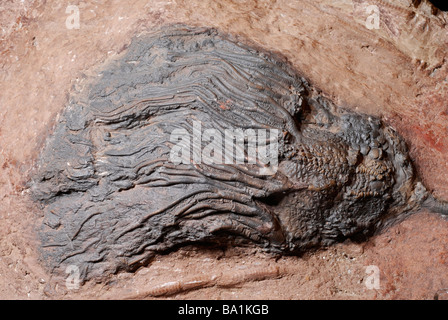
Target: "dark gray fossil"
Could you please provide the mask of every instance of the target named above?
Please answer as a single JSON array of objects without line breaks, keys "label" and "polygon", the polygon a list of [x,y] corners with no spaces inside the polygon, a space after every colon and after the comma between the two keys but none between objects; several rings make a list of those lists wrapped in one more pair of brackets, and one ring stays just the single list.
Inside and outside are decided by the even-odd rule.
[{"label": "dark gray fossil", "polygon": [[[44,211],[44,221],[39,230],[42,258],[53,271],[63,271],[67,265],[78,265],[83,279],[99,278],[121,270],[131,271],[148,263],[155,254],[188,244],[210,243],[221,245],[242,245],[253,243],[269,251],[285,254],[299,254],[310,249],[329,245],[347,238],[362,240],[393,222],[425,206],[444,214],[448,213],[448,205],[433,198],[419,181],[409,158],[405,144],[396,132],[376,118],[350,112],[337,107],[304,79],[282,57],[253,48],[213,29],[170,26],[151,34],[135,38],[126,52],[118,59],[107,64],[99,76],[89,78],[84,88],[73,93],[42,153],[31,187],[34,199],[40,203]],[[260,175],[260,169],[267,166],[261,162],[250,163],[247,149],[243,164],[172,163],[170,153],[175,143],[170,138],[174,129],[185,130],[193,136],[193,121],[201,122],[202,130],[215,129],[224,136],[225,130],[278,129],[278,169],[271,175]],[[201,141],[201,150],[212,142]]]}]

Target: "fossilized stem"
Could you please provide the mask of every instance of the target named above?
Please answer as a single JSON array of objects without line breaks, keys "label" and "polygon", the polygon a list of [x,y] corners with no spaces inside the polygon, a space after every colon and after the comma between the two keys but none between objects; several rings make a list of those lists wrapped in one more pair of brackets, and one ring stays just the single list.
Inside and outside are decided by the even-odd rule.
[{"label": "fossilized stem", "polygon": [[424,202],[423,201],[422,207],[443,215],[448,215],[448,202],[436,199],[436,198],[431,195],[430,194]]}]

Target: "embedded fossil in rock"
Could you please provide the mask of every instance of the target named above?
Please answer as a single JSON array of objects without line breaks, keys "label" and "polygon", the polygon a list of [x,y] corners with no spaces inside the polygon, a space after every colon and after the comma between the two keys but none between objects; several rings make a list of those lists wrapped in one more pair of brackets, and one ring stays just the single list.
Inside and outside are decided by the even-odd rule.
[{"label": "embedded fossil in rock", "polygon": [[253,267],[248,270],[238,271],[233,270],[232,272],[224,273],[220,272],[207,275],[197,276],[186,279],[159,284],[149,290],[139,294],[127,297],[126,299],[143,299],[151,297],[167,296],[184,292],[197,289],[214,286],[223,287],[233,287],[239,284],[251,281],[260,281],[266,279],[271,279],[278,278],[288,273],[289,270],[273,265],[269,266]]},{"label": "embedded fossil in rock", "polygon": [[[105,66],[99,77],[89,78],[86,85],[73,94],[41,156],[36,174],[31,182],[33,198],[41,204],[45,215],[40,231],[42,259],[53,272],[63,272],[67,265],[78,265],[83,279],[100,278],[121,270],[131,271],[148,263],[155,254],[193,243],[238,244],[253,243],[271,252],[296,255],[312,248],[329,245],[346,238],[365,239],[373,233],[424,206],[444,214],[448,213],[448,205],[433,198],[416,177],[404,143],[396,132],[378,119],[340,109],[316,90],[281,57],[249,46],[213,29],[169,26],[157,32],[135,38],[123,56]],[[196,163],[193,158],[175,165],[171,159],[173,131],[180,130],[194,136],[194,121],[201,123],[202,129],[224,134],[228,130],[249,130],[272,129],[277,133],[278,165],[271,175],[259,174],[266,165],[261,161],[250,161],[247,147],[251,139],[244,137],[244,162]],[[209,147],[219,154],[216,138],[200,142],[200,152]]]}]

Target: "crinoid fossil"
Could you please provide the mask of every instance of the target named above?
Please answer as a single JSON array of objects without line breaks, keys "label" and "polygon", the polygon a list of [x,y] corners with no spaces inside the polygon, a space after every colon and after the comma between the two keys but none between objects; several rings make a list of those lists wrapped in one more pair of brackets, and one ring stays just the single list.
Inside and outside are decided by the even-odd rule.
[{"label": "crinoid fossil", "polygon": [[33,197],[44,209],[44,221],[39,231],[42,259],[54,273],[68,265],[78,265],[82,279],[100,278],[122,270],[131,271],[148,263],[155,254],[188,244],[210,243],[220,245],[256,245],[268,251],[285,254],[297,254],[348,238],[362,240],[394,221],[425,206],[444,214],[448,212],[447,204],[433,198],[419,181],[410,161],[405,144],[396,132],[376,118],[343,110],[326,98],[291,67],[283,57],[243,44],[233,37],[208,28],[192,28],[178,25],[165,27],[154,33],[134,38],[126,52],[103,67],[99,76],[88,78],[82,88],[74,91],[42,153],[34,177],[30,183]]}]

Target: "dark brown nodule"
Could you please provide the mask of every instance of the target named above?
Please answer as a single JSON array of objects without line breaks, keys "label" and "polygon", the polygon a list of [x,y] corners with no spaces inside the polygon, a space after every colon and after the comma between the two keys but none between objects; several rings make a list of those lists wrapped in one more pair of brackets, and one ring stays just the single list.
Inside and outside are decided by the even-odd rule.
[{"label": "dark brown nodule", "polygon": [[[153,34],[135,38],[123,57],[105,66],[100,77],[91,80],[84,90],[72,94],[70,102],[42,153],[37,173],[31,183],[34,198],[44,206],[45,218],[40,230],[42,258],[54,272],[63,272],[68,265],[77,265],[83,279],[99,278],[121,270],[133,270],[147,263],[154,254],[192,243],[254,243],[272,252],[294,254],[349,238],[362,240],[395,219],[418,207],[428,194],[416,178],[404,143],[397,134],[378,119],[342,110],[320,95],[283,60],[240,43],[212,29],[171,26]],[[278,145],[278,165],[270,175],[259,174],[264,167],[261,162],[249,163],[247,136],[244,141],[245,157],[243,163],[218,164],[194,163],[194,156],[182,164],[174,164],[170,156],[174,146],[179,146],[179,139],[171,139],[174,131],[186,133],[192,145],[194,122],[200,123],[202,133],[213,128],[218,136],[225,137],[225,130],[276,129]],[[199,150],[214,147],[210,139],[202,139]]]}]

